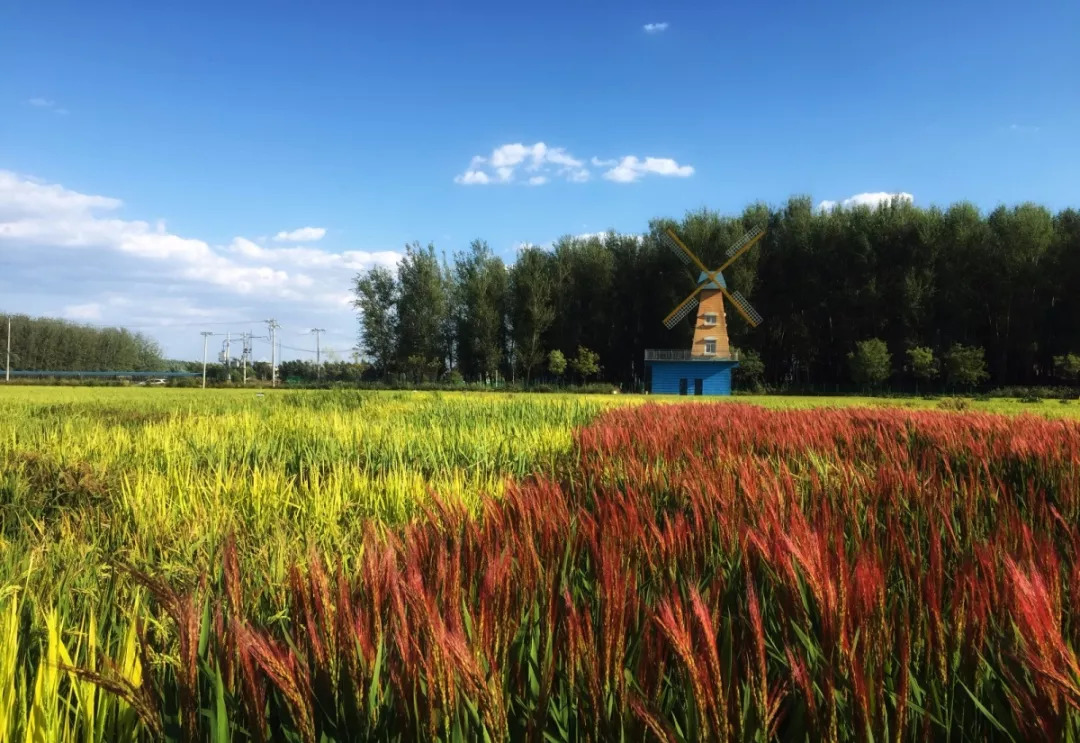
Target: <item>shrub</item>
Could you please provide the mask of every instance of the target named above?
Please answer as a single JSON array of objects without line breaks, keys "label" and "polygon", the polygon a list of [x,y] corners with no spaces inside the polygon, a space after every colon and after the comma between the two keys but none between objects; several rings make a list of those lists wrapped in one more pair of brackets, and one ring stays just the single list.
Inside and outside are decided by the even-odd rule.
[{"label": "shrub", "polygon": [[965,346],[961,344],[954,344],[946,353],[944,358],[947,382],[954,388],[972,388],[989,378],[986,368],[985,356],[982,348]]},{"label": "shrub", "polygon": [[760,394],[765,391],[764,380],[765,366],[758,353],[752,350],[737,350],[739,362],[732,372],[734,390],[738,392]]},{"label": "shrub", "polygon": [[909,362],[909,368],[916,380],[928,383],[935,379],[940,373],[938,361],[934,356],[933,350],[927,347],[913,347],[907,351]]},{"label": "shrub", "polygon": [[888,379],[891,373],[891,357],[886,344],[882,339],[872,338],[857,344],[855,351],[849,353],[848,358],[853,381],[868,388],[877,389]]},{"label": "shrub", "polygon": [[989,391],[988,396],[995,398],[1002,398],[1015,399],[1031,395],[1046,398],[1077,397],[1077,390],[1067,386],[1047,386],[1009,386],[997,388]]},{"label": "shrub", "polygon": [[964,411],[970,408],[969,400],[959,397],[953,397],[940,400],[937,407],[942,410],[955,411]]}]

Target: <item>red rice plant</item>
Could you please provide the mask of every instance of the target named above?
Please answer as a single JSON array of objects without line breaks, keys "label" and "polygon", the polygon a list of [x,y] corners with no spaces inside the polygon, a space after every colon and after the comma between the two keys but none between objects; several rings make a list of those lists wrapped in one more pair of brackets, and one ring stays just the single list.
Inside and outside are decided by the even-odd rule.
[{"label": "red rice plant", "polygon": [[179,648],[175,678],[157,678],[162,719],[174,706],[189,737],[199,737],[199,708],[214,699],[205,668],[224,668],[229,719],[253,738],[492,739],[831,740],[1080,736],[1080,610],[1080,424],[1040,420],[888,410],[772,411],[728,404],[618,408],[575,433],[574,458],[549,477],[510,483],[503,498],[483,501],[475,516],[435,495],[419,520],[400,528],[365,527],[362,555],[298,554],[274,621],[267,620],[257,577],[243,574],[236,542],[222,548],[221,585],[181,591],[146,578]]}]

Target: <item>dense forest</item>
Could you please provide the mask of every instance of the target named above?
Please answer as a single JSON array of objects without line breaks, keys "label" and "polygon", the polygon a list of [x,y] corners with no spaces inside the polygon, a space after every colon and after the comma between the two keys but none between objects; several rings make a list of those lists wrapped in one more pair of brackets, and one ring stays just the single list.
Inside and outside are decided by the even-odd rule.
[{"label": "dense forest", "polygon": [[[727,312],[732,345],[740,350],[744,369],[776,390],[848,391],[877,383],[899,389],[945,385],[952,362],[964,358],[987,373],[970,376],[991,386],[1059,384],[1080,378],[1080,212],[1070,209],[1055,214],[1032,203],[985,213],[964,202],[945,209],[917,207],[901,200],[878,207],[815,209],[808,198],[794,198],[778,210],[755,204],[736,217],[705,210],[689,213],[681,221],[654,219],[648,234],[565,237],[549,247],[525,247],[508,266],[481,240],[449,258],[431,246],[409,245],[396,269],[376,268],[354,277],[354,289],[360,324],[359,345],[370,363],[282,362],[280,378],[333,383],[385,378],[408,383],[424,381],[609,381],[633,390],[643,382],[645,348],[689,348],[691,318],[669,332],[660,321],[695,287],[696,277],[656,236],[670,226],[711,266],[719,266],[728,247],[755,225],[767,228],[766,237],[724,273],[729,287],[746,295],[766,320],[752,329],[734,312]],[[66,370],[162,370],[168,365],[153,339],[126,330],[12,315],[12,368]],[[211,382],[240,375],[210,366]],[[269,379],[269,364],[255,363],[251,376]]]},{"label": "dense forest", "polygon": [[989,385],[1055,384],[1069,376],[1060,361],[1080,349],[1080,212],[1070,209],[1056,214],[1032,203],[985,213],[969,203],[924,209],[900,200],[878,207],[815,209],[809,198],[793,198],[777,210],[758,204],[731,218],[707,210],[687,214],[681,221],[654,219],[648,234],[565,237],[549,248],[526,247],[508,267],[480,240],[449,260],[430,246],[410,245],[397,269],[375,268],[354,278],[360,325],[360,344],[381,375],[395,374],[418,380],[460,375],[466,380],[551,378],[549,356],[553,350],[572,360],[583,346],[599,355],[596,377],[629,386],[641,383],[645,348],[689,348],[692,317],[670,332],[660,320],[695,287],[696,277],[657,238],[659,231],[670,226],[711,266],[719,266],[728,247],[753,226],[767,227],[766,236],[724,274],[730,289],[741,291],[765,317],[764,324],[750,329],[735,312],[727,312],[732,345],[764,363],[764,380],[775,388],[846,389],[860,376],[850,356],[861,347],[881,350],[889,383],[896,388],[914,384],[912,361],[937,366],[960,346],[983,357]]},{"label": "dense forest", "polygon": [[[11,369],[62,371],[161,371],[163,363],[161,349],[155,341],[147,336],[120,328],[100,328],[59,319],[0,314],[0,344],[6,345],[7,321],[11,320]],[[7,360],[0,357],[0,364]]]}]

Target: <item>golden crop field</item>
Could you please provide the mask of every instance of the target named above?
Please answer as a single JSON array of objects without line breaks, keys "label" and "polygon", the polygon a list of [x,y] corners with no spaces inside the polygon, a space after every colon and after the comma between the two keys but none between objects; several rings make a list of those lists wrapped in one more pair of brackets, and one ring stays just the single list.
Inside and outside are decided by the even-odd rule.
[{"label": "golden crop field", "polygon": [[[1080,404],[969,401],[966,413],[939,412],[937,400],[760,397],[715,401],[641,397],[480,393],[9,387],[0,395],[0,740],[248,740],[583,739],[756,740],[797,736],[919,738],[924,731],[1031,736],[1026,720],[1039,710],[1054,735],[1079,732],[1080,666],[1075,666],[1080,572],[1070,550],[1080,546]],[[1010,635],[1013,626],[1044,633],[1037,649]],[[903,669],[883,653],[908,644]],[[841,551],[812,553],[825,537]],[[719,666],[694,667],[715,651]],[[856,642],[858,621],[875,629]],[[1040,669],[1065,669],[1048,682]]]},{"label": "golden crop field", "polygon": [[[25,560],[37,556],[36,572],[80,567],[64,580],[90,591],[99,579],[94,570],[108,557],[161,566],[185,577],[205,568],[214,548],[228,534],[236,534],[253,558],[272,564],[313,544],[342,552],[355,543],[368,522],[399,523],[415,515],[430,492],[474,506],[481,494],[499,495],[505,478],[549,471],[555,458],[570,451],[571,431],[614,402],[608,398],[420,393],[255,391],[29,387],[0,390],[0,448],[6,523],[21,525],[15,533],[5,528],[5,556]],[[71,585],[52,576],[44,583],[57,587]]]}]

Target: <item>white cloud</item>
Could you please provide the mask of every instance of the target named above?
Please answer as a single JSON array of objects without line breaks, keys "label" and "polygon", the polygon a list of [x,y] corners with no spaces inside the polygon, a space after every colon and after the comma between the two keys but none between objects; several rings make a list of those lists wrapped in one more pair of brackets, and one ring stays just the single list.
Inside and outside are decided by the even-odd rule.
[{"label": "white cloud", "polygon": [[[543,159],[550,163],[572,169],[580,169],[583,163],[579,160],[567,154],[564,149],[560,148],[547,149],[543,154]],[[534,155],[534,160],[533,169],[539,166],[540,159]]]},{"label": "white cloud", "polygon": [[31,106],[50,110],[59,115],[66,115],[70,112],[67,109],[60,106],[55,101],[41,97],[35,97],[27,100],[26,103]]},{"label": "white cloud", "polygon": [[651,174],[672,177],[690,177],[694,172],[694,167],[687,165],[679,165],[674,159],[647,157],[641,160],[635,156],[625,156],[612,168],[603,174],[603,178],[616,182],[624,183],[636,181],[645,176]]},{"label": "white cloud", "polygon": [[586,241],[595,239],[604,244],[613,237],[627,237],[632,238],[639,244],[643,242],[644,236],[640,234],[618,233],[611,231],[606,232],[601,232],[583,233],[573,236],[578,240]]},{"label": "white cloud", "polygon": [[324,237],[327,231],[324,227],[303,227],[290,231],[283,231],[276,234],[273,239],[278,242],[312,242],[320,240]]},{"label": "white cloud", "polygon": [[[502,167],[511,167],[515,166],[523,161],[532,148],[527,148],[518,142],[517,144],[510,144],[501,146],[494,151],[490,159],[491,165],[497,168]],[[544,149],[543,143],[538,143],[537,147]]]},{"label": "white cloud", "polygon": [[[0,170],[0,253],[5,270],[0,273],[0,297],[4,297],[4,309],[83,320],[166,329],[177,324],[178,318],[220,320],[278,317],[279,321],[335,329],[350,346],[355,333],[355,315],[349,306],[349,283],[354,274],[375,265],[395,265],[401,256],[395,251],[346,251],[339,253],[301,246],[267,247],[242,236],[223,246],[169,232],[161,219],[153,222],[118,218],[116,213],[123,205],[119,199],[86,193]],[[286,234],[312,240],[325,231],[321,228],[304,228]],[[164,329],[156,335],[169,346],[179,336]]]},{"label": "white cloud", "polygon": [[477,170],[467,170],[466,172],[456,177],[454,181],[460,184],[471,185],[477,184],[481,185],[485,185],[490,182],[490,178],[485,172]]},{"label": "white cloud", "polygon": [[101,304],[94,302],[89,303],[69,305],[64,308],[63,313],[64,317],[74,320],[87,321],[97,320],[101,319]]},{"label": "white cloud", "polygon": [[50,185],[27,178],[22,178],[11,172],[0,170],[0,222],[16,214],[33,216],[48,215],[58,215],[71,216],[91,210],[116,210],[123,204],[120,200],[101,196],[86,195],[66,189],[58,185]]},{"label": "white cloud", "polygon": [[[514,143],[499,146],[487,157],[478,155],[473,157],[467,170],[455,178],[455,182],[465,185],[486,185],[494,183],[507,183],[522,182],[531,185],[541,185],[557,178],[578,182],[588,180],[589,174],[582,161],[574,157],[563,148],[553,148],[541,142],[530,145]],[[519,181],[519,171],[529,174]]]},{"label": "white cloud", "polygon": [[904,192],[868,192],[854,195],[839,202],[830,200],[823,200],[818,205],[818,210],[825,211],[834,209],[838,206],[848,209],[860,206],[867,206],[873,209],[889,203],[894,200],[905,201],[909,203],[913,202],[912,194]]},{"label": "white cloud", "polygon": [[[503,145],[495,149],[490,156],[473,156],[468,169],[454,178],[456,183],[467,185],[507,184],[520,182],[535,186],[544,184],[556,179],[580,183],[591,179],[592,173],[582,160],[575,157],[562,148],[554,148],[541,142],[531,145],[516,143]],[[593,156],[589,161],[594,168],[610,168],[603,174],[606,179],[617,182],[632,182],[650,174],[666,176],[686,177],[694,173],[693,167],[680,164],[669,158],[626,156],[620,159],[603,159]],[[520,170],[527,175],[519,180]]]},{"label": "white cloud", "polygon": [[653,34],[665,31],[669,25],[667,22],[661,22],[659,23],[651,23],[645,24],[643,28],[646,33]]},{"label": "white cloud", "polygon": [[262,258],[268,251],[251,240],[241,237],[235,237],[229,246],[230,250],[243,256],[250,258]]},{"label": "white cloud", "polygon": [[1040,131],[1040,126],[1028,125],[1013,123],[1008,127],[1011,132],[1023,134],[1033,134]]}]

